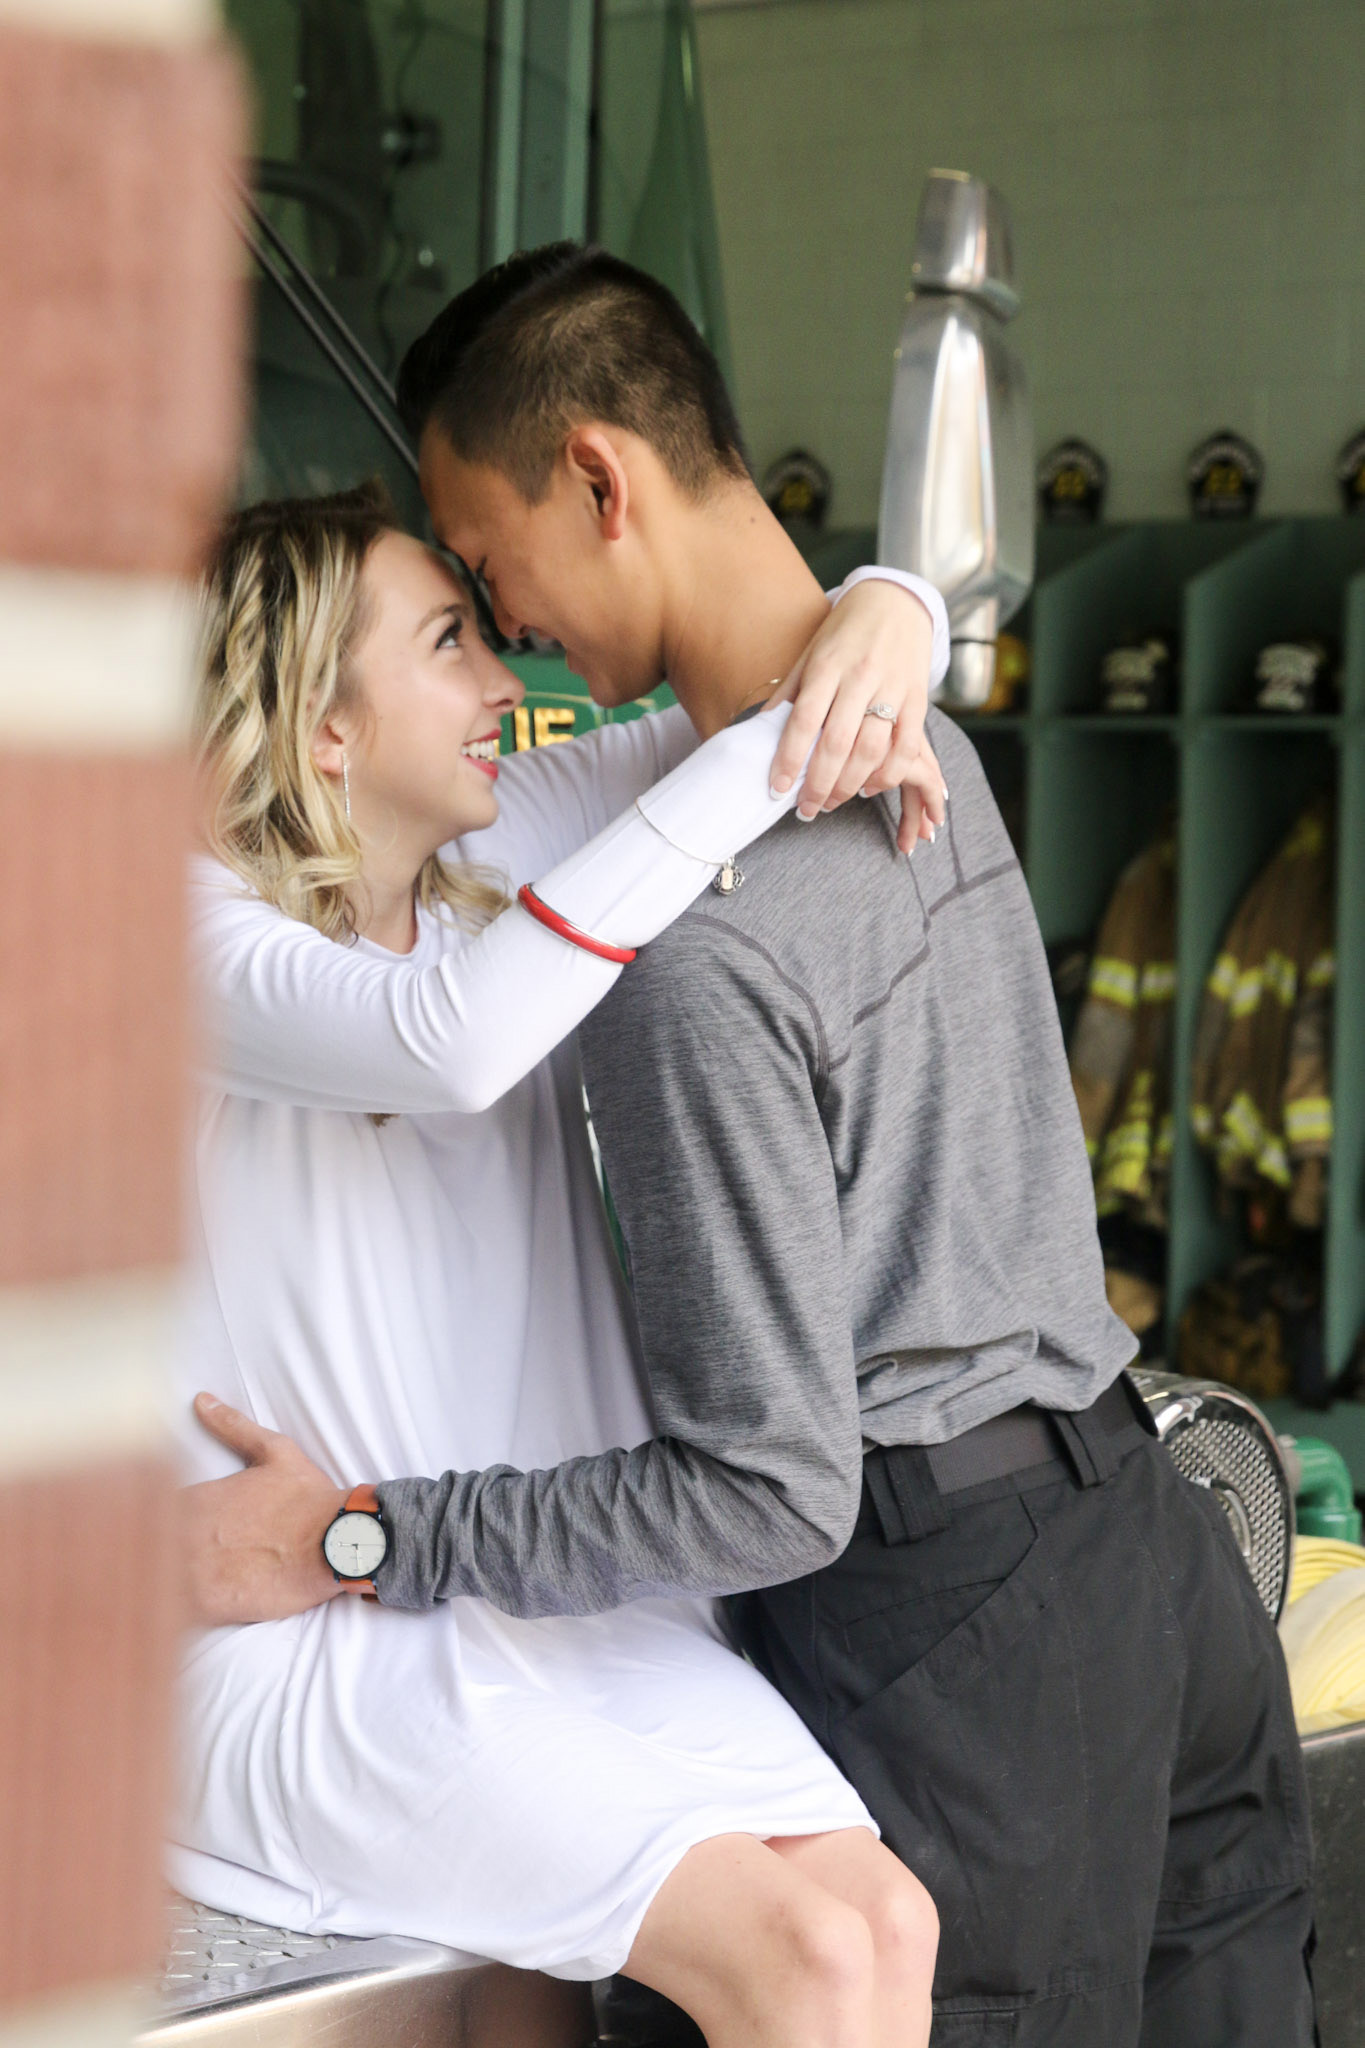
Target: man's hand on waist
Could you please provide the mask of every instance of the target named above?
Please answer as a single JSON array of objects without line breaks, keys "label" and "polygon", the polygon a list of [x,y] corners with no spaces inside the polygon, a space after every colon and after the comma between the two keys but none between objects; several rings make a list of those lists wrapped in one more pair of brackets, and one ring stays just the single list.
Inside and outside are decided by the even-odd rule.
[{"label": "man's hand on waist", "polygon": [[266,1429],[211,1395],[201,1393],[194,1402],[196,1417],[217,1440],[246,1461],[242,1472],[182,1489],[180,1531],[186,1599],[191,1623],[199,1628],[283,1619],[329,1600],[343,1590],[323,1557],[322,1538],[348,1497],[286,1436]]}]

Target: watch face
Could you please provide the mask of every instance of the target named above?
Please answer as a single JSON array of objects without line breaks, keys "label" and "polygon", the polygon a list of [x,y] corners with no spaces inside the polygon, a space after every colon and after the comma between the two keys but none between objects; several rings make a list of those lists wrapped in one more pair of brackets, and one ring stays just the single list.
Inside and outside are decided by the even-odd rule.
[{"label": "watch face", "polygon": [[339,1576],[345,1579],[368,1579],[383,1561],[387,1551],[387,1537],[377,1517],[366,1512],[352,1511],[339,1515],[327,1530],[323,1545],[325,1560]]}]

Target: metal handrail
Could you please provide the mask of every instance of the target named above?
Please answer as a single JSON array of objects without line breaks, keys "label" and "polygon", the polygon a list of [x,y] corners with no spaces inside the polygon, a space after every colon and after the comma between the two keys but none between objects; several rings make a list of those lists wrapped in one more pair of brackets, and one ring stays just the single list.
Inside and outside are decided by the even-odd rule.
[{"label": "metal handrail", "polygon": [[[238,186],[240,209],[235,222],[249,251],[298,320],[415,479],[419,474],[418,458],[396,417],[397,405],[395,390],[308,270],[267,219],[249,192]],[[392,413],[366,385],[362,372],[368,376]],[[276,250],[295,282],[271,256]]]},{"label": "metal handrail", "polygon": [[[262,209],[252,190],[238,183],[238,192],[244,209],[258,232],[268,242],[290,271],[303,293],[326,320],[331,322],[387,402],[396,412],[398,403],[394,386],[370,355],[301,259]],[[261,165],[261,170],[273,173],[279,168],[272,163]]]},{"label": "metal handrail", "polygon": [[[247,188],[237,185],[240,210],[234,216],[236,227],[252,256],[352,394],[420,485],[420,463],[397,417],[397,393],[303,263],[269,221]],[[459,557],[455,557],[472,590],[483,637],[495,651],[503,651],[511,644],[498,626],[485,584]],[[367,389],[356,364],[360,364],[396,417],[387,413],[374,392]],[[296,284],[272,258],[271,249],[277,251]]]},{"label": "metal handrail", "polygon": [[373,225],[359,196],[336,179],[312,166],[278,158],[257,157],[251,167],[250,187],[253,194],[296,200],[312,213],[324,215],[338,235],[337,263],[346,275],[368,276],[375,256]]}]

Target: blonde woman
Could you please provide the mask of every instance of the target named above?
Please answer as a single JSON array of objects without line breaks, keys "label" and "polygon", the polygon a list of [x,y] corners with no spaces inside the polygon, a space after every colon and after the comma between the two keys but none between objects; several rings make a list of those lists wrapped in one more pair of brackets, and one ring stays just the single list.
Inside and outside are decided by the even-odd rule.
[{"label": "blonde woman", "polygon": [[[196,863],[192,900],[212,1048],[195,1158],[199,1247],[184,1379],[297,1442],[338,1486],[451,1467],[537,1466],[647,1438],[651,1428],[590,1157],[572,1029],[621,972],[621,956],[655,934],[796,797],[773,799],[768,782],[788,706],[766,711],[698,748],[679,712],[499,763],[496,736],[521,687],[481,641],[468,595],[445,563],[393,527],[381,501],[365,492],[245,512],[230,527],[209,580],[210,629],[199,708],[209,854]],[[173,1871],[182,1888],[216,1906],[298,1929],[415,1936],[573,1980],[625,1971],[647,1917],[655,1945],[697,1946],[668,1886],[682,1860],[748,1845],[727,1952],[698,1959],[714,2048],[904,2048],[926,2037],[934,1916],[916,1881],[878,1843],[862,1803],[776,1693],[722,1644],[703,1605],[648,1601],[588,1619],[514,1620],[471,1598],[419,1616],[385,1608],[337,1598],[290,1618],[205,1631],[187,1658],[184,1786]],[[210,1481],[236,1462],[204,1435],[189,1447],[190,1477]],[[534,882],[533,909],[503,906]]]}]

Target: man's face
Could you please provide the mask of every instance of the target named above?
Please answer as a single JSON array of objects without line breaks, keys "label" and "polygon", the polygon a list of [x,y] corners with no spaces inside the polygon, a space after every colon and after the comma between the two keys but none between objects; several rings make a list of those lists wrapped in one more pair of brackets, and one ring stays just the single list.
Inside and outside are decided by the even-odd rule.
[{"label": "man's face", "polygon": [[655,581],[634,533],[607,538],[600,500],[588,478],[570,461],[558,461],[546,498],[533,506],[497,468],[460,458],[434,424],[423,433],[420,450],[422,488],[438,540],[485,579],[500,629],[513,639],[531,630],[562,644],[570,669],[584,679],[595,702],[610,707],[633,701],[663,681],[662,625]]}]

